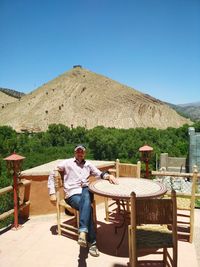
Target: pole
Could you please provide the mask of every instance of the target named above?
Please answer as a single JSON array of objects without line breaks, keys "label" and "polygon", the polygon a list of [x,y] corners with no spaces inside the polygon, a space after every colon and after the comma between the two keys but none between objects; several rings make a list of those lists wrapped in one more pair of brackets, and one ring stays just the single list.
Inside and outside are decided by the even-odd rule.
[{"label": "pole", "polygon": [[12,170],[13,176],[13,188],[14,212],[14,225],[13,229],[17,230],[18,229],[20,228],[18,224],[18,174],[20,170],[22,161],[25,157],[19,155],[14,152],[13,153],[13,154],[3,159],[7,161],[7,166],[8,170]]},{"label": "pole", "polygon": [[149,178],[149,171],[148,164],[148,160],[147,158],[145,164],[146,162],[146,178]]},{"label": "pole", "polygon": [[17,175],[15,170],[14,168],[13,179],[13,186],[14,202],[14,226],[16,230],[18,227],[18,203],[17,188],[18,190]]}]

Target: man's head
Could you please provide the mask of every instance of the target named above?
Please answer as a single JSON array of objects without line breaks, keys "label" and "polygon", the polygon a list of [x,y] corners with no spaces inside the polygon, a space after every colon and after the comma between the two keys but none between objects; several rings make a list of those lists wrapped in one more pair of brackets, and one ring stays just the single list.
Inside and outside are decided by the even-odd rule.
[{"label": "man's head", "polygon": [[76,159],[81,162],[83,160],[84,160],[86,152],[86,149],[84,145],[80,144],[76,146],[74,150],[75,156]]}]

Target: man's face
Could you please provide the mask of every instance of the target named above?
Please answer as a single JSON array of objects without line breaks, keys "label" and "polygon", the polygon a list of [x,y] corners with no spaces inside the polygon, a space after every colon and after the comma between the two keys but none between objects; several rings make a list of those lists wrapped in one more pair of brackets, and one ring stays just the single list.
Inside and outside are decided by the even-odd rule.
[{"label": "man's face", "polygon": [[75,158],[79,161],[81,162],[85,157],[86,152],[81,149],[77,149],[79,150],[75,151]]}]

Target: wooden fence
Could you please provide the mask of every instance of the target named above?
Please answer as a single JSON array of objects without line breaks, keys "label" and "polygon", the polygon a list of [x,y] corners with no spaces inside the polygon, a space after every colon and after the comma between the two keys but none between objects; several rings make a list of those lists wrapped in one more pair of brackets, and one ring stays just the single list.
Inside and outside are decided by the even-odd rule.
[{"label": "wooden fence", "polygon": [[[194,178],[196,180],[195,187],[195,199],[200,199],[200,173],[197,172],[197,169],[194,169],[193,173],[186,173],[170,172],[162,170],[160,171],[153,171],[151,172],[152,176],[157,176],[155,177],[164,183],[167,183],[167,178],[171,179],[171,178],[175,179],[177,184],[180,182],[182,188],[180,188],[180,190],[177,190],[177,194],[180,191],[181,195],[185,195],[185,197],[190,197],[192,193],[188,193],[187,190],[184,190],[190,182],[190,186],[192,186],[192,182]],[[173,187],[171,184],[170,187]],[[177,189],[173,188],[174,189],[176,190]]]},{"label": "wooden fence", "polygon": [[[22,213],[23,217],[28,217],[29,212],[28,211],[30,204],[30,191],[31,181],[25,179],[21,179],[18,183],[19,202],[19,211]],[[14,213],[14,206],[13,208],[1,214],[0,215],[0,220],[3,220]],[[12,192],[13,190],[13,186],[8,186],[4,188],[1,188],[0,191],[0,196],[9,192]]]}]

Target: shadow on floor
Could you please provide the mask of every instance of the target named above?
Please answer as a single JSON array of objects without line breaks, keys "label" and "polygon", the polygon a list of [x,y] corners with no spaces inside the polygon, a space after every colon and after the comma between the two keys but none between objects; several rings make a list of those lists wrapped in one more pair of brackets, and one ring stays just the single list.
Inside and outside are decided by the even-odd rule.
[{"label": "shadow on floor", "polygon": [[[69,238],[73,240],[77,241],[77,233],[73,232],[67,232],[69,233],[62,232],[62,236],[67,237],[65,238]],[[58,235],[57,225],[53,225],[52,227],[51,225],[50,232],[51,230],[52,235]]]},{"label": "shadow on floor", "polygon": [[88,248],[86,248],[80,247],[80,252],[78,258],[78,267],[87,267],[87,263],[86,260],[88,257]]},{"label": "shadow on floor", "polygon": [[[97,223],[98,227],[97,232],[97,243],[99,251],[104,254],[116,257],[122,257],[129,258],[128,247],[128,234],[126,230],[124,236],[123,240],[117,251],[116,249],[119,244],[123,234],[123,228],[118,228],[117,232],[116,234],[115,224],[111,223],[107,223],[103,221],[98,221]],[[87,267],[88,249],[89,248],[84,248],[80,247],[80,250],[77,260],[78,267]],[[141,261],[139,265],[139,266],[146,267],[144,266],[153,267],[159,267],[163,266],[161,262],[159,261],[155,261],[150,260],[146,261]],[[61,234],[67,237],[68,238],[72,239],[76,242],[77,238],[77,234]],[[188,242],[188,237],[184,235],[179,235],[177,240],[181,241]],[[50,229],[53,235],[57,235],[57,225],[53,225]],[[127,260],[127,265],[115,264],[114,263],[112,267],[127,267],[128,265],[128,258]],[[70,220],[67,220],[68,224]],[[145,256],[144,254],[141,256]]]},{"label": "shadow on floor", "polygon": [[97,241],[98,247],[100,251],[101,252],[108,255],[119,257],[128,257],[128,240],[127,231],[125,231],[124,239],[123,240],[119,248],[117,249],[118,246],[121,240],[123,232],[123,228],[119,228],[116,234],[114,224],[110,223],[110,224],[105,223],[100,221],[99,223],[98,221]]}]

